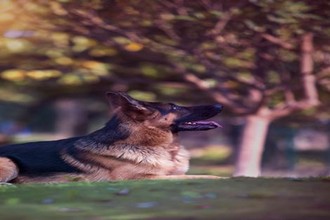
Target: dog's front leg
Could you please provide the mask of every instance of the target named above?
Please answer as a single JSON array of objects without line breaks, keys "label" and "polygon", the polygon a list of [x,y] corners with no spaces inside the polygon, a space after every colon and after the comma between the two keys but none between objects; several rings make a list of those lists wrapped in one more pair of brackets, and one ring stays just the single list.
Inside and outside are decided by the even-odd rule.
[{"label": "dog's front leg", "polygon": [[0,157],[0,183],[7,182],[8,182],[14,179],[18,176],[18,169],[16,165],[13,161],[9,159],[4,157]]}]

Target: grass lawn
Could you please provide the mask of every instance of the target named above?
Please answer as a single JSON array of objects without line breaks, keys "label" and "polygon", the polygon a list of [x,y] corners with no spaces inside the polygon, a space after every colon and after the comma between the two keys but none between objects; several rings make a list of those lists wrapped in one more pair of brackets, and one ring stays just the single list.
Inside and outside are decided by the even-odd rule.
[{"label": "grass lawn", "polygon": [[29,220],[67,219],[92,220],[115,219],[225,219],[265,219],[269,220],[284,219],[330,219],[330,178],[304,179],[230,178],[218,180],[181,180],[125,181],[121,182],[49,184],[32,184],[9,186],[4,185],[0,186],[0,215],[2,220],[12,219]]}]

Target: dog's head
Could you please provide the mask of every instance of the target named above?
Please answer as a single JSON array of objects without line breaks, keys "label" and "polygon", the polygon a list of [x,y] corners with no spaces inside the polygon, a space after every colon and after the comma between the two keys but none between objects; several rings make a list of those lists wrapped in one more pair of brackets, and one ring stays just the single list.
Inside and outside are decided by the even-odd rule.
[{"label": "dog's head", "polygon": [[137,124],[164,130],[174,133],[182,131],[197,131],[214,129],[220,127],[220,125],[213,121],[208,121],[208,119],[220,113],[223,107],[219,104],[185,107],[187,106],[181,106],[171,103],[148,102],[136,100],[124,93],[118,92],[108,92],[107,95],[108,100],[115,109],[116,114],[133,124]]}]

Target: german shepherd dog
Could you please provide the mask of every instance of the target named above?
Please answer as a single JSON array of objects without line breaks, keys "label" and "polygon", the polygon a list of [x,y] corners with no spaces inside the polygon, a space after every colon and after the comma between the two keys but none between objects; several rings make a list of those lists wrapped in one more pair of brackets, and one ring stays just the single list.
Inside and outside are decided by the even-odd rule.
[{"label": "german shepherd dog", "polygon": [[177,140],[177,133],[183,131],[197,131],[214,129],[220,126],[215,122],[205,120],[218,114],[223,109],[220,104],[189,107],[185,107],[169,103],[145,102],[134,99],[124,93],[118,92],[108,92],[107,97],[114,110],[113,116],[103,128],[85,136],[53,141],[45,141],[11,145],[0,147],[0,182],[20,183],[39,182],[98,181],[109,181],[139,179],[180,179],[203,178],[218,178],[214,176],[192,175],[185,175],[189,166],[189,155],[187,151]]}]

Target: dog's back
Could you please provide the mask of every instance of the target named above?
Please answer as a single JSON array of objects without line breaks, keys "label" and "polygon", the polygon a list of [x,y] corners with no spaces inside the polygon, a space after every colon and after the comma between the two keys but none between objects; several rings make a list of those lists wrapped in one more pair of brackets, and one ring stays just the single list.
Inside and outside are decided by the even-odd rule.
[{"label": "dog's back", "polygon": [[66,172],[70,173],[75,172],[79,172],[79,170],[63,161],[61,154],[65,149],[69,149],[73,147],[74,142],[80,138],[71,138],[69,139],[60,140],[56,141],[50,141],[36,142],[20,144],[11,145],[0,147],[0,157],[5,157],[10,159],[17,165],[19,169],[21,174],[26,175],[48,175],[54,172]]}]

